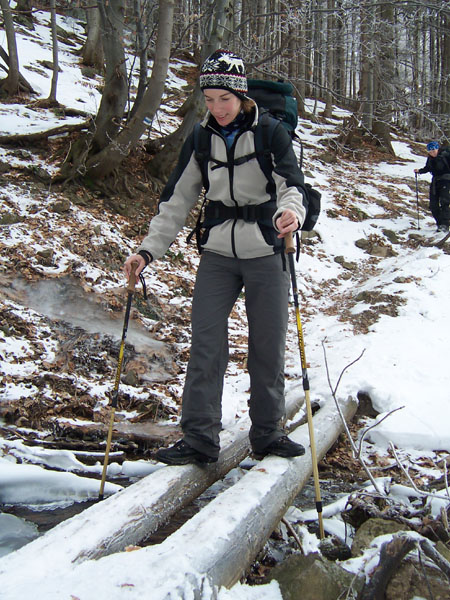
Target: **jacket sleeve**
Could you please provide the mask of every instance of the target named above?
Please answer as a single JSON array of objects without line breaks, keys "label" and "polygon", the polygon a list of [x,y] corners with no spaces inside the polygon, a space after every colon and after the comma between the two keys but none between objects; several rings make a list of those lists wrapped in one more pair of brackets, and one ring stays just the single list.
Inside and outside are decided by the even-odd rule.
[{"label": "jacket sleeve", "polygon": [[420,174],[423,174],[429,172],[431,172],[431,167],[430,160],[428,157],[426,163],[424,167],[418,170],[419,175]]},{"label": "jacket sleeve", "polygon": [[304,176],[298,164],[298,161],[294,151],[291,138],[289,134],[283,126],[279,124],[274,131],[271,146],[274,169],[272,175],[276,186],[277,204],[277,209],[273,217],[273,222],[274,228],[277,219],[287,208],[292,209],[296,214],[299,221],[300,227],[305,220],[308,204],[307,193],[304,184]]},{"label": "jacket sleeve", "polygon": [[148,233],[136,252],[143,251],[149,253],[153,259],[162,257],[185,224],[189,212],[198,200],[202,187],[202,178],[200,168],[194,154],[194,148],[193,133],[186,140],[182,148],[177,165],[170,177],[160,197],[157,214],[151,220]]}]

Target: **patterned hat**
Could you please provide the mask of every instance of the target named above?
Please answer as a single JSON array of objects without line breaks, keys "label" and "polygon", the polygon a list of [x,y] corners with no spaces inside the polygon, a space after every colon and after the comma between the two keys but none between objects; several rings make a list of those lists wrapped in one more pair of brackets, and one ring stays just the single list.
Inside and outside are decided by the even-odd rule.
[{"label": "patterned hat", "polygon": [[200,87],[202,90],[210,88],[223,89],[228,90],[243,100],[247,99],[246,93],[248,89],[244,63],[240,57],[230,51],[224,50],[217,50],[206,59],[201,68],[200,75]]},{"label": "patterned hat", "polygon": [[432,150],[438,150],[439,148],[439,143],[436,141],[432,141],[427,144],[427,150],[428,152]]}]

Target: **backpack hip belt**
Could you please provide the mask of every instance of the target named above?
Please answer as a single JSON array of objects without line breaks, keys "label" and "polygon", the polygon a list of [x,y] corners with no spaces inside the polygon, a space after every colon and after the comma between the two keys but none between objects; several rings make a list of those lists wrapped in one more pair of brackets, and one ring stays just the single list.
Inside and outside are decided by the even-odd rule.
[{"label": "backpack hip belt", "polygon": [[276,211],[276,201],[270,201],[257,205],[251,204],[243,206],[228,206],[219,201],[210,201],[205,207],[203,227],[207,227],[217,223],[232,219],[239,219],[251,223],[263,220],[271,220]]}]

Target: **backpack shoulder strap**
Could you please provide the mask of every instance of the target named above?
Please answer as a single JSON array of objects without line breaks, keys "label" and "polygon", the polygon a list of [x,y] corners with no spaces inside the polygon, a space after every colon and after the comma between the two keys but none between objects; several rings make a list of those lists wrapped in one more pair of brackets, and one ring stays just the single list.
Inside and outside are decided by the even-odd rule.
[{"label": "backpack shoulder strap", "polygon": [[194,149],[195,157],[200,167],[203,181],[203,185],[206,190],[209,188],[208,171],[208,164],[211,154],[211,132],[204,128],[200,123],[195,123],[193,134],[194,138]]},{"label": "backpack shoulder strap", "polygon": [[450,146],[447,146],[443,148],[441,152],[441,157],[443,160],[445,164],[448,171],[450,172]]},{"label": "backpack shoulder strap", "polygon": [[280,122],[271,117],[268,111],[263,111],[255,128],[254,134],[255,138],[255,149],[258,162],[267,179],[271,182],[273,182],[272,172],[273,170],[272,154],[271,152],[273,135],[275,130],[279,123]]}]

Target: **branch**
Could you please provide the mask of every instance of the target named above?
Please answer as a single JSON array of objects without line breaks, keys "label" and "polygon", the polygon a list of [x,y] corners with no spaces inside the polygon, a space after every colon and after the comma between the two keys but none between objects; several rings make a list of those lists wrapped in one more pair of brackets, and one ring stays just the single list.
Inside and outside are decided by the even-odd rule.
[{"label": "branch", "polygon": [[358,451],[351,435],[339,404],[336,397],[336,393],[344,372],[348,368],[360,360],[365,351],[363,350],[358,358],[353,361],[343,369],[338,379],[338,382],[334,389],[331,383],[325,347],[323,339],[322,344],[324,353],[325,363],[328,381],[333,398],[340,417],[343,423],[346,434],[352,447],[353,457],[359,460],[363,467],[368,477],[378,494],[386,497],[386,493],[380,489],[376,481],[362,457]]},{"label": "branch", "polygon": [[[406,469],[404,467],[398,457],[394,444],[391,441],[389,445],[392,451],[397,464],[408,480],[411,484],[414,490],[419,494],[425,497],[429,497],[436,498],[442,500],[445,498],[441,495],[435,494],[428,492],[423,491],[418,488]],[[450,495],[447,487],[447,495],[449,495],[450,500]]]},{"label": "branch", "polygon": [[392,577],[397,571],[398,567],[403,559],[416,545],[417,541],[410,536],[401,534],[393,537],[390,542],[386,542],[381,546],[379,562],[377,567],[368,584],[365,585],[360,596],[360,600],[384,600],[386,587]]},{"label": "branch", "polygon": [[18,145],[24,143],[31,143],[45,139],[57,135],[88,129],[91,123],[90,119],[82,123],[64,125],[51,129],[40,132],[26,134],[8,135],[0,136],[0,144],[7,145]]}]

